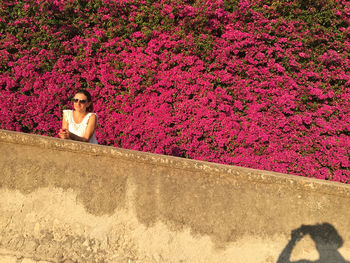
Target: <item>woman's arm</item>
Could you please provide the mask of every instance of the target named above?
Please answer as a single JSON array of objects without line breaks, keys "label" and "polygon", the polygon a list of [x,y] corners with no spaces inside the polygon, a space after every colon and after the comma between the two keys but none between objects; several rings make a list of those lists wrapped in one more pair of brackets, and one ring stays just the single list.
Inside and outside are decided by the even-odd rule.
[{"label": "woman's arm", "polygon": [[69,139],[68,126],[68,122],[67,122],[65,114],[63,114],[62,123],[62,127],[59,132],[59,137],[62,139]]},{"label": "woman's arm", "polygon": [[70,139],[79,141],[88,142],[94,133],[97,125],[97,118],[95,114],[91,114],[88,121],[87,127],[85,133],[82,137],[80,136],[78,136],[70,132],[69,133],[69,137]]},{"label": "woman's arm", "polygon": [[65,114],[63,114],[62,125],[62,129],[64,130],[68,130],[68,122],[66,118]]}]

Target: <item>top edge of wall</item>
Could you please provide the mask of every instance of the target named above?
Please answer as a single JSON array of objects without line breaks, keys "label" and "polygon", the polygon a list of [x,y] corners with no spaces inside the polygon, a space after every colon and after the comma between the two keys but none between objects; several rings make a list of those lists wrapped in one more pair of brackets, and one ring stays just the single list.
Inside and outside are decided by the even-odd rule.
[{"label": "top edge of wall", "polygon": [[77,153],[114,158],[161,166],[166,166],[175,169],[189,170],[201,172],[221,177],[222,182],[243,179],[247,181],[257,182],[261,184],[280,184],[298,188],[301,190],[322,192],[333,195],[350,197],[350,185],[342,183],[323,180],[318,179],[286,174],[263,170],[259,170],[237,166],[228,165],[188,159],[177,157],[124,149],[111,146],[98,145],[89,143],[67,140],[39,135],[4,130],[0,129],[0,143],[5,143],[25,145],[62,151],[77,152]]}]

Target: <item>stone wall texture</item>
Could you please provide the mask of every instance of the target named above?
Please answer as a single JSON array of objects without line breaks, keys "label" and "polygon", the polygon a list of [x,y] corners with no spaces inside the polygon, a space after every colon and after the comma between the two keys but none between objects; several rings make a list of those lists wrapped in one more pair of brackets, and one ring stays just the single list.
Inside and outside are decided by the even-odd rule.
[{"label": "stone wall texture", "polygon": [[126,263],[147,262],[192,262],[226,263],[294,262],[300,260],[310,260],[302,262],[347,262],[350,258],[350,189],[348,185],[295,176],[153,154],[21,133],[0,130],[0,262],[122,262]]}]

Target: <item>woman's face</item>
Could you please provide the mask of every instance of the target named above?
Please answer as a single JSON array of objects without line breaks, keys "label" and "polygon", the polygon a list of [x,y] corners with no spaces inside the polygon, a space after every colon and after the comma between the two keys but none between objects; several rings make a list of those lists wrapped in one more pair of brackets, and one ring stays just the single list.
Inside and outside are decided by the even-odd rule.
[{"label": "woman's face", "polygon": [[85,113],[87,108],[88,108],[91,103],[90,101],[89,103],[87,98],[84,94],[80,93],[77,93],[74,97],[73,99],[74,109],[79,112]]}]

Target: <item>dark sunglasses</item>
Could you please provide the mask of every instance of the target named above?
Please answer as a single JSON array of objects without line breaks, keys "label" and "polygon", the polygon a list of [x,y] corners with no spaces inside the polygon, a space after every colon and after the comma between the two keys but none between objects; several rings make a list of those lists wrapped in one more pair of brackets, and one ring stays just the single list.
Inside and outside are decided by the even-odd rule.
[{"label": "dark sunglasses", "polygon": [[88,101],[84,100],[81,100],[74,98],[71,100],[75,103],[79,103],[78,102],[82,104],[84,104]]}]

